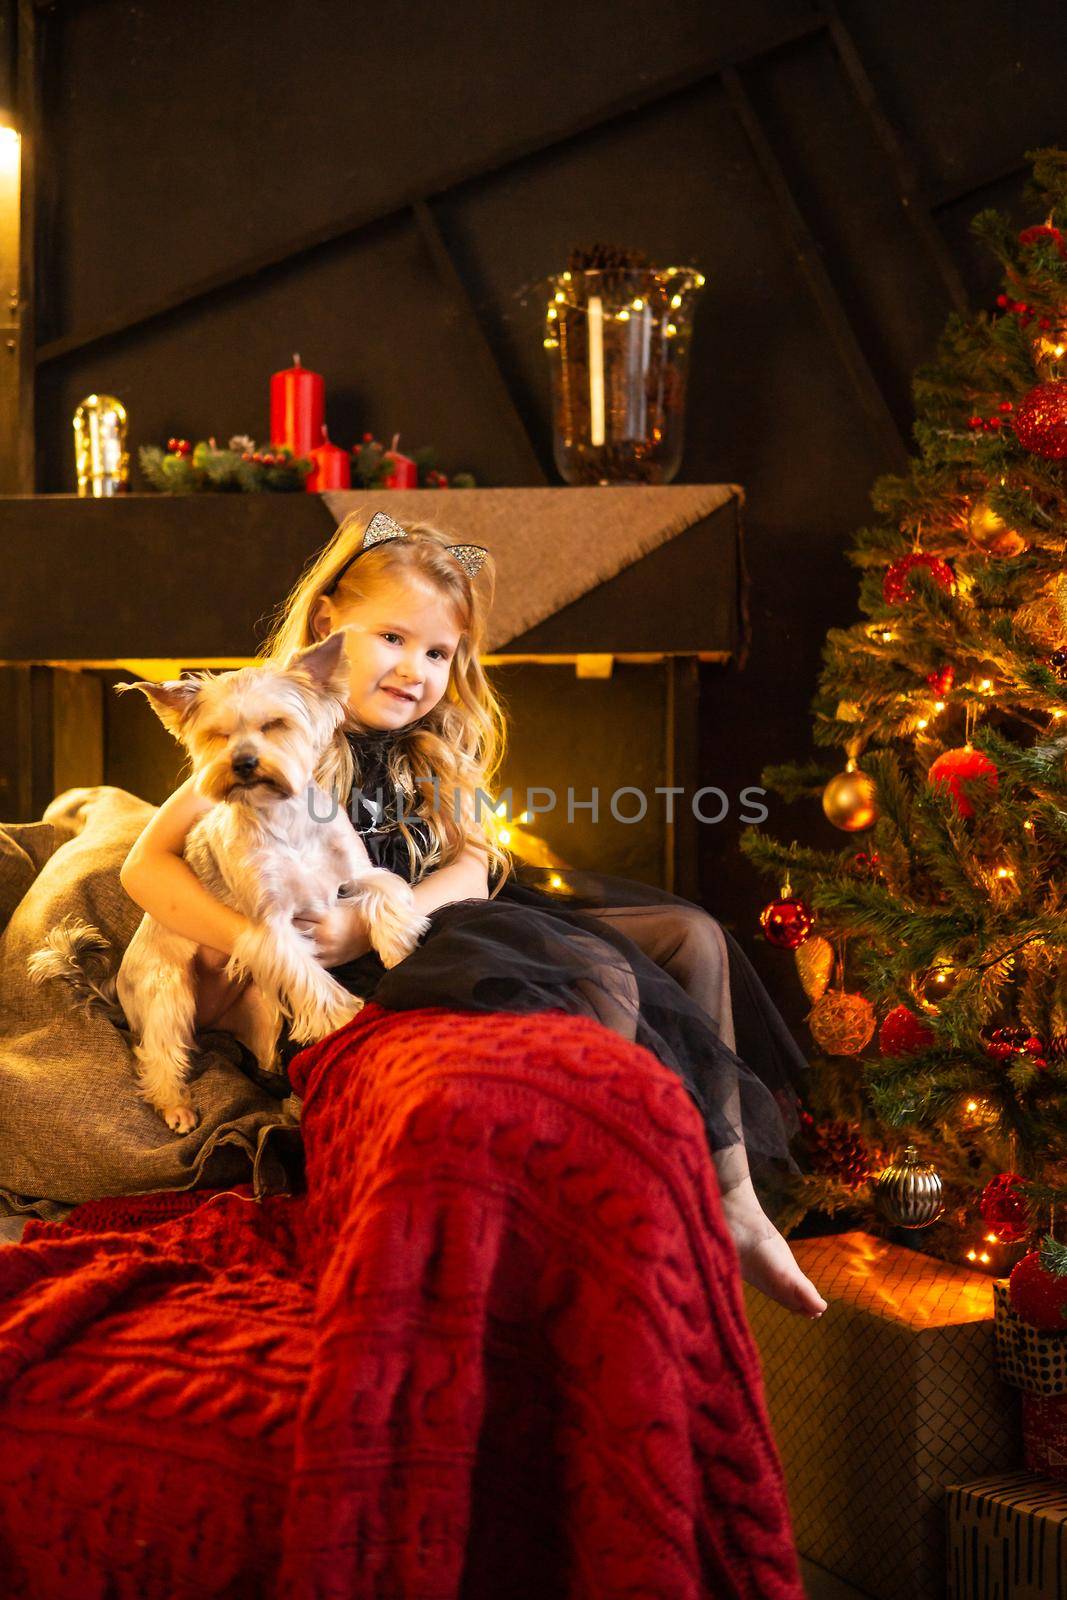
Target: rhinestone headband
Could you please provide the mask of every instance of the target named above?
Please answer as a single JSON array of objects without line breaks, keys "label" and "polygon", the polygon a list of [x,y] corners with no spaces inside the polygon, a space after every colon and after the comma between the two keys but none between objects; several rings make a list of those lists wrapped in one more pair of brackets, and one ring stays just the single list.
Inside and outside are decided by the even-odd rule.
[{"label": "rhinestone headband", "polygon": [[[387,514],[380,511],[374,514],[365,531],[360,547],[341,568],[323,594],[327,596],[332,595],[344,574],[356,559],[368,549],[380,544],[408,538],[407,530]],[[454,544],[446,547],[473,580],[483,565],[488,552],[484,547],[473,544]]]}]

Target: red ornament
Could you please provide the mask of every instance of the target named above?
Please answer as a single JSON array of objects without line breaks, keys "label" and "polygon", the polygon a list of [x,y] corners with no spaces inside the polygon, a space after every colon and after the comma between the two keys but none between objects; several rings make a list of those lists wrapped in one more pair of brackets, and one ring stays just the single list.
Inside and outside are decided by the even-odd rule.
[{"label": "red ornament", "polygon": [[391,447],[383,456],[383,461],[388,463],[388,475],[383,486],[387,489],[396,490],[416,489],[418,485],[418,470],[416,462],[400,453],[398,446],[400,436],[394,434]]},{"label": "red ornament", "polygon": [[1009,1282],[1009,1301],[1012,1308],[1023,1321],[1036,1328],[1048,1331],[1067,1332],[1067,1269],[1063,1246],[1050,1248],[1047,1241],[1043,1247],[1024,1256],[1011,1271]]},{"label": "red ornament", "polygon": [[993,1178],[985,1187],[980,1202],[981,1219],[990,1226],[1002,1243],[1017,1243],[1026,1237],[1030,1222],[1029,1204],[1021,1189],[1022,1177],[1015,1173],[1002,1173]]},{"label": "red ornament", "polygon": [[952,795],[957,813],[967,818],[974,816],[974,805],[962,787],[963,782],[983,779],[991,790],[998,788],[998,773],[995,765],[988,757],[968,746],[944,752],[931,764],[926,779],[931,786],[948,788]]},{"label": "red ornament", "polygon": [[927,684],[940,696],[948,695],[954,686],[955,678],[955,669],[950,663],[927,674],[926,679]]},{"label": "red ornament", "polygon": [[918,567],[925,568],[931,575],[939,587],[949,594],[954,593],[956,585],[955,576],[950,566],[941,558],[921,552],[914,552],[892,563],[886,572],[883,584],[883,597],[886,603],[894,605],[904,603],[913,596],[909,581],[910,573]]},{"label": "red ornament", "polygon": [[807,937],[813,925],[814,917],[810,908],[797,897],[785,897],[766,906],[760,916],[760,925],[768,942],[778,948],[796,950]]},{"label": "red ornament", "polygon": [[1067,257],[1067,249],[1063,235],[1060,230],[1050,223],[1030,226],[1018,234],[1018,241],[1020,245],[1027,247],[1035,243],[1046,241],[1054,243],[1058,254],[1062,257]]},{"label": "red ornament", "polygon": [[904,1056],[916,1054],[934,1042],[934,1032],[905,1005],[899,1005],[888,1013],[881,1026],[878,1037],[879,1049],[884,1056]]},{"label": "red ornament", "polygon": [[1014,420],[1016,436],[1026,450],[1044,459],[1060,459],[1067,456],[1067,379],[1037,385],[1031,389],[1019,404]]}]

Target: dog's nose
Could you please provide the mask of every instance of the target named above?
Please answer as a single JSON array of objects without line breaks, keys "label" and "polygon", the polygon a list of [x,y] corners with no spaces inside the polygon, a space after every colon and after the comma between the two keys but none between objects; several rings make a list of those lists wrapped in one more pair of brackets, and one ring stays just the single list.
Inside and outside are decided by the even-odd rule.
[{"label": "dog's nose", "polygon": [[258,764],[258,757],[254,754],[242,753],[234,756],[231,763],[234,771],[238,776],[247,777],[254,771]]}]

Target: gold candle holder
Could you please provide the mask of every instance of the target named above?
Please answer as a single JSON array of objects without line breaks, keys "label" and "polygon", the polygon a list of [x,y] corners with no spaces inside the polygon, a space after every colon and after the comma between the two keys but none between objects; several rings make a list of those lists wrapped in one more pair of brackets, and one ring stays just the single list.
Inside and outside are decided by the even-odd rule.
[{"label": "gold candle holder", "polygon": [[129,457],[126,447],[127,413],[121,402],[112,396],[91,394],[78,405],[73,418],[78,493],[80,497],[108,497],[129,492]]}]

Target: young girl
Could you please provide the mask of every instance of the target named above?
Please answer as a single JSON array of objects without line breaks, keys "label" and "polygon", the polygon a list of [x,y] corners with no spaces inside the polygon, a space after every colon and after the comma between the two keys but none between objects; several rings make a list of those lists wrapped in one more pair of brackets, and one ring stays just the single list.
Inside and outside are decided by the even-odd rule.
[{"label": "young girl", "polygon": [[[426,524],[402,527],[380,513],[366,526],[358,515],[346,520],[289,597],[261,654],[274,664],[337,629],[345,630],[349,678],[346,721],[315,775],[324,789],[342,798],[374,861],[411,881],[417,906],[432,924],[419,947],[389,972],[371,950],[359,912],[342,899],[326,916],[300,923],[313,931],[318,958],[349,990],[393,1010],[437,1006],[466,1010],[562,1010],[590,1016],[650,1049],[684,1081],[703,1116],[744,1278],[792,1309],[816,1318],[826,1307],[760,1204],[752,1176],[768,1184],[791,1163],[782,1111],[795,1118],[795,1080],[807,1065],[738,945],[698,906],[643,885],[587,872],[558,872],[554,892],[545,887],[546,874],[512,867],[477,796],[490,794],[504,745],[504,718],[478,658],[493,588],[491,559],[477,547],[453,544]],[[207,806],[188,781],[158,810],[123,865],[122,883],[138,905],[197,944],[198,1025],[224,1027],[244,988],[223,971],[246,919],[207,892],[181,857],[186,834]]]}]

